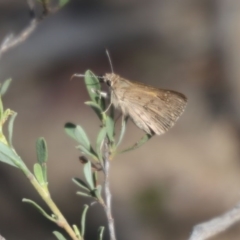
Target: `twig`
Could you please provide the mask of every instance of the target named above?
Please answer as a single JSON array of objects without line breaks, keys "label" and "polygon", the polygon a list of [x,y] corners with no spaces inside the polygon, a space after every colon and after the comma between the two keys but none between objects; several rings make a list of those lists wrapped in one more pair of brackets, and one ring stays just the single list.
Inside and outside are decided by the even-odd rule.
[{"label": "twig", "polygon": [[103,204],[105,212],[107,217],[109,230],[110,238],[110,240],[116,240],[115,228],[114,224],[114,220],[112,215],[111,200],[111,193],[110,189],[109,172],[110,168],[109,157],[109,151],[107,142],[105,142],[104,151],[104,158],[103,156],[104,164],[104,181],[105,199],[105,204]]},{"label": "twig", "polygon": [[51,197],[49,192],[41,186],[34,176],[29,170],[26,166],[25,168],[22,168],[23,171],[39,194],[48,206],[52,211],[56,217],[56,221],[55,222],[58,226],[62,228],[68,233],[72,240],[82,240],[82,238],[78,238],[73,230],[61,212],[53,201]]},{"label": "twig", "polygon": [[212,219],[206,222],[199,224],[194,227],[193,232],[190,237],[189,240],[204,240],[214,236],[218,234],[219,233],[224,231],[235,223],[240,220],[240,201],[234,208],[220,216]]},{"label": "twig", "polygon": [[[37,26],[39,22],[43,19],[42,17],[38,18],[36,17],[34,9],[34,4],[33,0],[27,0],[28,5],[30,10],[30,15],[32,19],[30,23],[21,33],[16,36],[12,35],[14,34],[8,34],[10,35],[6,36],[2,43],[0,45],[0,59],[4,53],[14,47],[22,43],[23,42],[33,33]],[[47,0],[41,0],[41,2],[43,10],[43,16],[44,16],[48,15],[51,11],[49,9]]]},{"label": "twig", "polygon": [[33,32],[36,28],[38,21],[35,19],[33,19],[30,23],[28,27],[27,27],[18,35],[14,37],[13,34],[8,35],[4,40],[0,46],[0,59],[4,53],[10,49],[20,44],[26,40]]}]

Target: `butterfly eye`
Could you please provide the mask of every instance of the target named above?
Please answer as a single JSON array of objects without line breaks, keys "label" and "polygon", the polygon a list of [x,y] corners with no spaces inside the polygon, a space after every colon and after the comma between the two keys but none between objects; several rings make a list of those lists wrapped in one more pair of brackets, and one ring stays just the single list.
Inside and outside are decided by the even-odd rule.
[{"label": "butterfly eye", "polygon": [[110,87],[111,87],[111,81],[110,80],[106,80],[106,84]]}]

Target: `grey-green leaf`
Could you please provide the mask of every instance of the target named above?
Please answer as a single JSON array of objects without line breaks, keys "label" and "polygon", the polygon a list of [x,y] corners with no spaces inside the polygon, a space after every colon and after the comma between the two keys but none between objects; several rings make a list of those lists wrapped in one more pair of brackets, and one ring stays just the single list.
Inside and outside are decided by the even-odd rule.
[{"label": "grey-green leaf", "polygon": [[147,134],[145,134],[137,143],[130,147],[124,150],[120,151],[120,153],[124,153],[135,149],[140,147],[145,143],[152,138],[153,135]]},{"label": "grey-green leaf", "polygon": [[41,165],[39,163],[35,163],[34,166],[34,174],[40,185],[43,186],[45,185],[45,180],[42,169]]},{"label": "grey-green leaf", "polygon": [[10,79],[5,80],[3,84],[1,86],[0,91],[0,95],[3,96],[7,91],[12,80],[13,79],[8,78]]},{"label": "grey-green leaf", "polygon": [[90,194],[78,191],[76,194],[84,197],[91,197],[93,195]]},{"label": "grey-green leaf", "polygon": [[24,198],[23,200],[22,198],[22,201],[30,204],[36,208],[41,214],[51,221],[56,222],[56,219],[55,219],[48,214],[47,214],[45,210],[42,209],[44,208],[42,208],[35,202],[29,199]]},{"label": "grey-green leaf", "polygon": [[95,189],[94,188],[94,184],[92,175],[92,171],[91,162],[89,161],[85,164],[84,165],[83,170],[85,178],[86,178],[87,183],[88,183],[91,190]]},{"label": "grey-green leaf", "polygon": [[70,123],[66,123],[68,124],[65,124],[65,130],[68,135],[74,139],[88,150],[90,150],[91,147],[90,142],[85,132],[81,126]]},{"label": "grey-green leaf", "polygon": [[17,114],[15,111],[11,116],[8,124],[8,128],[9,140],[8,138],[10,146],[12,147],[12,139],[13,131],[14,121],[17,115]]},{"label": "grey-green leaf", "polygon": [[101,128],[97,137],[96,148],[97,153],[100,161],[102,162],[102,146],[104,142],[104,140],[106,136],[107,132],[106,127],[102,127],[104,128]]},{"label": "grey-green leaf", "polygon": [[91,190],[87,184],[82,180],[78,178],[73,178],[72,180],[76,185],[89,192],[91,191]]},{"label": "grey-green leaf", "polygon": [[101,106],[97,103],[92,101],[89,101],[85,102],[85,104],[91,107],[97,115],[98,116],[101,121],[103,117],[102,116],[102,111]]},{"label": "grey-green leaf", "polygon": [[102,240],[103,239],[104,229],[106,229],[102,226],[101,226],[98,231],[99,235],[99,236],[98,240]]},{"label": "grey-green leaf", "polygon": [[58,240],[67,240],[60,232],[56,231],[53,232],[53,233]]},{"label": "grey-green leaf", "polygon": [[81,146],[77,146],[77,149],[80,149],[82,153],[83,153],[91,157],[93,160],[98,161],[99,161],[98,157],[92,148],[89,150],[84,147],[80,145]]},{"label": "grey-green leaf", "polygon": [[82,236],[84,239],[85,232],[85,228],[86,218],[86,214],[89,208],[89,206],[88,205],[84,205],[84,208],[81,219],[81,230]]},{"label": "grey-green leaf", "polygon": [[42,164],[47,162],[48,154],[47,145],[45,140],[42,136],[40,139],[39,137],[36,143],[36,147],[37,157],[39,163]]},{"label": "grey-green leaf", "polygon": [[89,70],[88,69],[85,73],[85,81],[86,87],[88,91],[90,97],[93,102],[98,103],[99,103],[100,97],[98,91],[102,90],[101,89],[99,81],[97,77]]},{"label": "grey-green leaf", "polygon": [[25,166],[25,165],[20,157],[8,146],[2,142],[0,142],[0,161],[19,168],[24,168]]},{"label": "grey-green leaf", "polygon": [[114,121],[111,117],[107,116],[106,119],[106,124],[107,134],[111,142],[114,142]]},{"label": "grey-green leaf", "polygon": [[98,185],[96,189],[94,191],[96,198],[100,200],[102,199],[101,193],[102,189],[102,186],[100,185]]},{"label": "grey-green leaf", "polygon": [[129,118],[126,118],[122,119],[122,124],[119,138],[118,142],[116,146],[118,147],[121,143],[126,130],[126,126],[128,119]]}]

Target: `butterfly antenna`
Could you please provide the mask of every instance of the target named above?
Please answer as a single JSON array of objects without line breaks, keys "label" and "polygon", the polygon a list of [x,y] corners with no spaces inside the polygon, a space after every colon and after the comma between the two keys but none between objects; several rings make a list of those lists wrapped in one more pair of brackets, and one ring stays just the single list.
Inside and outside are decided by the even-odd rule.
[{"label": "butterfly antenna", "polygon": [[[87,75],[83,74],[73,74],[70,79],[70,81],[75,77],[81,77],[79,78],[84,77]],[[95,76],[98,78],[102,79],[105,77],[99,76]]]},{"label": "butterfly antenna", "polygon": [[110,56],[109,52],[106,48],[106,53],[108,58],[111,69],[112,73],[114,73],[113,66]]}]

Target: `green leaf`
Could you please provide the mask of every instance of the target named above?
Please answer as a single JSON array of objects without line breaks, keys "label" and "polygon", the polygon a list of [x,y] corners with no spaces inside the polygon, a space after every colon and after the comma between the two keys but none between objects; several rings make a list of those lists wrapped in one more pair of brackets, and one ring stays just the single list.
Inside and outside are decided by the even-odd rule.
[{"label": "green leaf", "polygon": [[76,185],[89,192],[91,191],[91,190],[87,184],[82,180],[78,178],[73,178],[72,180]]},{"label": "green leaf", "polygon": [[42,136],[41,138],[38,138],[36,144],[36,149],[38,162],[41,164],[44,163],[46,163],[48,158],[48,154],[47,145],[45,140]]},{"label": "green leaf", "polygon": [[46,185],[46,184],[43,174],[42,168],[40,164],[39,163],[35,163],[34,166],[34,174],[40,185],[42,186]]},{"label": "green leaf", "polygon": [[84,208],[81,219],[81,230],[82,236],[84,239],[85,232],[85,228],[86,218],[86,214],[89,208],[89,206],[88,205],[84,205]]},{"label": "green leaf", "polygon": [[84,165],[83,170],[85,178],[86,178],[87,183],[88,183],[91,190],[95,189],[94,188],[94,184],[93,182],[92,171],[91,162],[89,161],[85,164]]},{"label": "green leaf", "polygon": [[9,121],[8,126],[9,140],[8,138],[10,146],[12,147],[12,139],[13,131],[14,121],[17,115],[16,111],[15,113],[14,111],[11,116]]},{"label": "green leaf", "polygon": [[13,79],[8,78],[10,79],[5,80],[3,84],[1,86],[0,91],[0,95],[3,96],[6,92],[7,91],[12,80]]},{"label": "green leaf", "polygon": [[104,140],[106,136],[107,132],[105,127],[104,127],[102,128],[101,128],[97,137],[96,148],[96,152],[97,150],[98,157],[101,163],[102,163],[103,159],[102,161],[102,146],[104,142]]},{"label": "green leaf", "polygon": [[60,232],[56,231],[53,232],[53,233],[58,240],[67,240]]},{"label": "green leaf", "polygon": [[29,199],[24,198],[23,200],[22,198],[22,201],[30,204],[36,208],[40,213],[48,219],[53,222],[56,222],[56,219],[51,216],[44,211],[43,208],[42,208],[35,202]]},{"label": "green leaf", "polygon": [[124,153],[138,148],[144,144],[145,143],[152,138],[153,135],[147,134],[143,136],[137,143],[130,147],[126,149],[119,152],[120,153]]},{"label": "green leaf", "polygon": [[103,235],[105,228],[102,226],[101,226],[98,231],[99,235],[99,236],[98,240],[102,240],[103,239]]},{"label": "green leaf", "polygon": [[91,107],[97,115],[98,116],[101,121],[103,117],[102,114],[102,110],[100,105],[92,101],[88,101],[86,102],[85,103],[85,104]]},{"label": "green leaf", "polygon": [[81,236],[80,230],[78,229],[77,225],[74,224],[73,227],[73,229],[76,235],[76,236],[78,240]]},{"label": "green leaf", "polygon": [[101,109],[105,109],[105,101],[103,97],[102,98],[100,93],[101,91],[101,86],[97,77],[89,70],[85,72],[85,84],[90,97],[92,101],[100,105]]},{"label": "green leaf", "polygon": [[96,189],[95,187],[94,193],[95,197],[99,200],[102,201],[101,190],[102,192],[102,186],[100,185],[98,185]]},{"label": "green leaf", "polygon": [[113,142],[114,142],[114,121],[111,117],[107,116],[106,120],[106,124],[107,134],[109,138],[110,141]]},{"label": "green leaf", "polygon": [[17,168],[22,168],[26,167],[24,163],[20,157],[8,146],[5,144],[1,142],[0,143],[0,161],[3,162],[4,162],[12,166],[19,167]]},{"label": "green leaf", "polygon": [[93,160],[98,161],[99,161],[98,157],[92,148],[91,149],[90,151],[85,148],[82,146],[77,146],[77,149],[80,149],[82,153],[83,153],[91,157]]},{"label": "green leaf", "polygon": [[68,124],[65,124],[65,130],[68,135],[74,139],[88,150],[92,149],[91,148],[90,142],[85,132],[81,126],[70,123],[66,123]]},{"label": "green leaf", "polygon": [[123,117],[122,122],[121,130],[118,142],[116,146],[118,147],[121,143],[126,130],[126,126],[128,119],[129,118],[124,118]]},{"label": "green leaf", "polygon": [[38,163],[41,165],[42,173],[45,184],[47,183],[47,167],[46,163],[48,158],[48,154],[47,145],[45,139],[41,137],[40,139],[39,137],[36,143],[36,148]]},{"label": "green leaf", "polygon": [[93,195],[90,194],[78,191],[76,194],[84,197],[91,197]]},{"label": "green leaf", "polygon": [[87,90],[92,101],[98,104],[100,100],[100,98],[99,93],[96,92],[101,90],[101,87],[98,78],[89,70],[88,69],[85,73],[85,82]]}]

